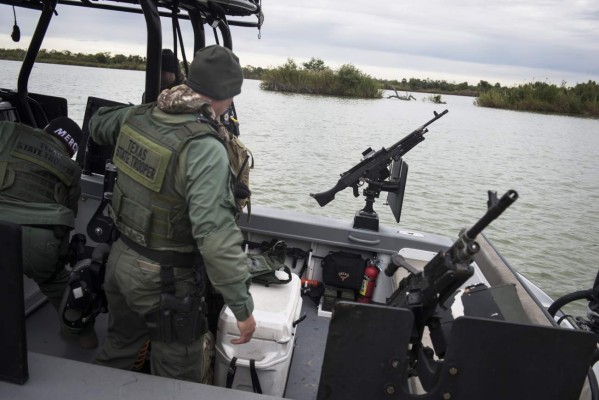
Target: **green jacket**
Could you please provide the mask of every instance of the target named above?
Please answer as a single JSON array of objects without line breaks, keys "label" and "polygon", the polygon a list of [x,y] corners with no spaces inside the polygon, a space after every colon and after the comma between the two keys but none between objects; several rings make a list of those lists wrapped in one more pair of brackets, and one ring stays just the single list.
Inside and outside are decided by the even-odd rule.
[{"label": "green jacket", "polygon": [[0,219],[24,225],[60,225],[73,228],[78,208],[78,202],[81,191],[80,186],[81,167],[71,159],[59,139],[44,131],[13,122],[0,122]]},{"label": "green jacket", "polygon": [[[168,171],[168,178],[174,191],[186,200],[192,236],[202,255],[209,278],[216,289],[220,292],[238,320],[246,320],[253,311],[253,302],[249,292],[250,276],[247,266],[247,258],[241,247],[243,238],[235,220],[236,204],[231,188],[233,176],[231,172],[225,147],[213,135],[203,135],[187,142],[180,152],[177,161],[174,165],[177,171]],[[97,143],[115,145],[129,114],[143,106],[119,106],[100,109],[92,118],[89,126],[92,137]],[[154,107],[147,122],[166,135],[184,125],[197,120],[194,114],[167,114]]]}]

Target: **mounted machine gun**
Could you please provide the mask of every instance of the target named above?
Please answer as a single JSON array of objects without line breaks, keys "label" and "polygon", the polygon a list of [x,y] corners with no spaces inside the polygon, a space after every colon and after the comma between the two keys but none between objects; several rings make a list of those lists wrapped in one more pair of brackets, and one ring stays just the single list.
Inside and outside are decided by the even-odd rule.
[{"label": "mounted machine gun", "polygon": [[[378,231],[379,225],[378,215],[373,209],[373,203],[379,196],[381,191],[387,191],[390,195],[388,199],[397,222],[399,222],[399,216],[407,172],[407,165],[401,158],[414,147],[425,139],[424,134],[428,131],[427,127],[447,113],[448,109],[440,113],[434,112],[435,117],[430,120],[397,142],[387,149],[383,147],[376,152],[369,148],[362,153],[364,157],[362,161],[347,171],[343,173],[335,186],[327,191],[310,195],[323,207],[334,199],[336,193],[348,187],[352,187],[354,196],[359,197],[359,187],[365,183],[369,184],[363,192],[366,199],[366,204],[364,208],[356,213],[354,220],[354,228],[366,229]],[[388,167],[393,163],[392,170]]]},{"label": "mounted machine gun", "polygon": [[[472,262],[481,248],[475,240],[477,235],[517,199],[518,194],[511,189],[498,200],[495,192],[489,192],[489,210],[472,228],[462,231],[455,243],[445,250],[440,251],[419,271],[395,254],[384,274],[391,277],[400,266],[410,271],[384,305],[339,301],[335,306],[330,325],[317,398],[323,400],[354,398],[413,400],[454,399],[475,400],[479,399],[498,400],[509,398],[544,398],[579,399],[585,377],[596,360],[597,339],[593,333],[515,321],[467,312],[462,296],[462,314],[455,312],[450,300],[455,297],[454,306],[459,300],[456,293],[474,273]],[[429,331],[434,350],[422,344],[425,326]],[[464,289],[471,292],[480,285],[475,285]],[[441,327],[446,317],[448,331]]]},{"label": "mounted machine gun", "polygon": [[484,216],[469,229],[463,229],[458,238],[450,248],[444,251],[439,251],[424,267],[422,271],[418,271],[407,263],[400,254],[391,256],[391,262],[385,270],[385,274],[390,277],[401,267],[405,268],[411,273],[401,280],[396,291],[387,299],[387,305],[394,307],[409,309],[414,315],[414,325],[411,339],[410,362],[415,364],[422,349],[422,339],[424,328],[428,327],[432,337],[438,342],[436,348],[440,349],[443,354],[445,350],[445,339],[440,331],[439,320],[436,315],[438,307],[444,307],[444,303],[473,275],[474,269],[471,265],[474,255],[481,249],[475,239],[491,222],[502,214],[518,197],[518,192],[509,189],[498,201],[496,192],[489,191],[489,207]]}]

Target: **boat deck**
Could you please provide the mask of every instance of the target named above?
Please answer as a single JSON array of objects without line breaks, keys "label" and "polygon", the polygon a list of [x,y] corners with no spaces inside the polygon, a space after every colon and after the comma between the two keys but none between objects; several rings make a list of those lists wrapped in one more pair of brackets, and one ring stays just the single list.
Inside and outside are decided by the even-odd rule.
[{"label": "boat deck", "polygon": [[[378,233],[352,229],[350,221],[340,221],[329,218],[316,218],[292,212],[256,207],[252,214],[252,225],[242,224],[246,239],[253,242],[269,241],[274,237],[285,240],[289,247],[296,247],[304,250],[311,249],[312,256],[307,264],[306,276],[321,281],[320,260],[331,251],[350,250],[369,258],[376,254],[382,261],[382,269],[387,265],[390,255],[401,249],[429,254],[434,250],[452,243],[448,238],[431,235],[415,234],[384,227]],[[60,327],[56,312],[47,302],[28,314],[26,322],[30,359],[36,364],[30,363],[30,378],[24,390],[36,394],[23,397],[24,391],[16,392],[18,398],[37,399],[36,395],[44,390],[31,388],[37,384],[36,373],[40,373],[40,365],[53,365],[52,369],[66,369],[76,371],[89,371],[96,376],[87,384],[94,387],[113,386],[116,396],[109,395],[102,389],[94,398],[123,398],[117,386],[126,384],[123,380],[107,381],[106,376],[114,373],[93,363],[98,350],[82,350],[74,341],[63,338],[59,333]],[[307,316],[297,327],[293,354],[284,398],[292,399],[315,399],[317,395],[330,318],[318,316],[318,308],[311,298],[303,296],[301,315]],[[222,397],[208,397],[212,399],[250,398],[247,392],[234,391],[195,384],[195,389],[191,392],[204,394],[206,389],[216,393],[222,393]],[[97,208],[97,202],[89,201],[82,203],[79,214],[80,225],[75,232],[85,232],[86,223]],[[381,274],[372,300],[382,302],[392,290],[392,280]],[[26,309],[31,310],[41,301],[36,287],[31,287],[32,282],[26,279]],[[108,314],[101,314],[95,324],[101,346],[105,338]],[[146,381],[152,376],[118,370],[125,376],[135,376],[136,382]],[[90,187],[83,187],[88,193],[101,186],[90,183]],[[51,360],[40,360],[40,356],[58,357]],[[72,362],[83,362],[79,369],[72,366]],[[105,383],[98,386],[93,379],[101,379]],[[48,379],[56,371],[44,371],[49,374],[43,378]],[[79,385],[87,392],[94,391]],[[150,398],[159,398],[155,392]],[[299,268],[291,269],[297,274]],[[408,258],[412,258],[410,254],[403,254]],[[99,177],[89,177],[93,181]],[[172,392],[166,395],[171,398]],[[287,262],[291,263],[289,256]]]},{"label": "boat deck", "polygon": [[[30,381],[26,385],[38,380],[36,374],[50,374],[55,372],[42,369],[44,365],[50,368],[56,368],[55,364],[46,361],[45,355],[92,364],[106,336],[107,314],[101,314],[96,321],[96,330],[100,344],[99,349],[87,350],[81,349],[75,341],[67,339],[59,334],[60,326],[56,313],[48,302],[29,315],[27,319],[27,340],[29,353],[30,373]],[[301,314],[307,317],[297,326],[295,346],[289,374],[285,398],[300,400],[315,399],[317,394],[321,368],[330,318],[318,316],[316,304],[308,297],[304,295]],[[231,398],[230,390],[222,390],[214,394],[225,392],[224,398]],[[70,371],[75,371],[76,367],[66,363],[65,368]],[[106,383],[118,387],[117,381],[111,380]],[[105,392],[100,392],[97,398],[107,398]],[[79,372],[86,371],[86,367],[79,364]],[[134,374],[141,379],[143,374]],[[112,398],[122,398],[120,394]],[[87,396],[88,400],[96,398]],[[93,373],[93,369],[89,369],[89,373]],[[106,381],[106,376],[101,379]],[[19,396],[24,394],[20,391]],[[170,392],[169,396],[174,394]]]}]

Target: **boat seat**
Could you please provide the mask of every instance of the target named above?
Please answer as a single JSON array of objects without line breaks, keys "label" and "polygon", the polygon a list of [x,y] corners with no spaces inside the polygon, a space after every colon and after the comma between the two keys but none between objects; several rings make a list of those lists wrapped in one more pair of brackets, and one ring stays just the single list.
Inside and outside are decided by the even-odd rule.
[{"label": "boat seat", "polygon": [[[419,271],[421,271],[428,262],[433,258],[436,253],[428,251],[424,251],[415,249],[407,248],[403,248],[398,253],[404,257],[405,261]],[[404,268],[399,268],[393,275],[391,279],[392,281],[392,288],[394,292],[397,289],[401,280],[409,275],[409,272]]]},{"label": "boat seat", "polygon": [[[68,117],[68,106],[66,98],[35,93],[29,93],[28,99],[27,99],[32,111],[34,117],[39,128],[43,128],[51,121],[60,117]],[[23,117],[24,111],[19,114]]]},{"label": "boat seat", "polygon": [[509,284],[515,286],[517,297],[520,301],[527,316],[533,324],[548,326],[553,326],[549,316],[544,312],[530,295],[515,275],[511,267],[507,265],[495,249],[486,238],[483,234],[479,234],[476,240],[480,247],[480,251],[474,256],[474,260],[491,287],[505,285]]},{"label": "boat seat", "polygon": [[[2,256],[0,262],[0,325],[4,328],[0,329],[0,354],[2,354],[2,361],[0,365],[0,380],[22,384],[28,379],[27,348],[24,307],[21,230],[20,225],[0,220],[0,252]],[[4,327],[11,327],[5,330]]]},{"label": "boat seat", "polygon": [[[437,373],[432,369],[427,380],[432,383],[427,393],[409,393],[405,384],[406,358],[414,319],[412,313],[405,309],[349,302],[339,302],[334,311],[329,329],[318,392],[318,400],[354,398],[403,400],[453,398],[465,400],[544,399],[578,400],[596,347],[596,338],[591,332],[470,317],[461,317],[455,320],[450,336],[444,361],[438,365]],[[426,373],[422,368],[419,373]]]},{"label": "boat seat", "polygon": [[[483,234],[479,234],[476,240],[480,247],[480,251],[474,256],[474,261],[490,287],[510,285],[514,285],[516,294],[515,298],[519,300],[530,323],[547,326],[553,326],[551,321],[545,313],[537,304],[517,278],[512,271],[511,267],[507,265]],[[422,270],[426,264],[436,253],[414,249],[404,248],[398,252],[409,263],[418,270]],[[408,275],[408,271],[403,268],[399,268],[392,277],[392,289],[396,290],[401,280]]]},{"label": "boat seat", "polygon": [[88,99],[82,125],[83,138],[79,148],[83,150],[78,152],[76,159],[77,163],[83,168],[83,174],[89,174],[96,173],[102,175],[105,173],[106,160],[112,159],[114,147],[109,145],[100,145],[96,143],[91,139],[89,129],[89,123],[91,118],[100,107],[110,107],[126,104],[91,96]]},{"label": "boat seat", "polygon": [[[64,117],[68,116],[68,108],[67,99],[60,97],[47,95],[36,93],[28,93],[27,102],[31,111],[34,121],[32,121],[25,105],[20,99],[17,92],[2,88],[0,91],[0,96],[3,102],[11,105],[10,114],[4,120],[9,120],[26,124],[32,127],[34,122],[40,128],[44,128],[49,122],[59,117]],[[1,107],[0,112],[3,112]],[[0,120],[3,120],[1,116]]]}]

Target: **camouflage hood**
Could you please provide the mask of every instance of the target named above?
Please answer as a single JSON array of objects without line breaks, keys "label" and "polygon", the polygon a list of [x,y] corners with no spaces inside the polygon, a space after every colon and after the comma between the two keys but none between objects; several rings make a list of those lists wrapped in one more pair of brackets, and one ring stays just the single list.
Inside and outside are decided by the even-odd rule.
[{"label": "camouflage hood", "polygon": [[235,186],[234,191],[238,208],[237,219],[246,206],[248,222],[251,214],[251,192],[249,188],[249,174],[254,165],[254,159],[252,154],[234,134],[230,133],[215,114],[211,104],[211,100],[206,98],[194,91],[185,84],[181,84],[170,89],[166,89],[161,92],[157,101],[157,106],[162,112],[173,114],[196,114],[200,113],[211,120],[226,148],[230,167],[235,176]]},{"label": "camouflage hood", "polygon": [[213,120],[217,119],[211,106],[211,100],[210,100],[195,92],[185,84],[181,84],[170,89],[166,89],[161,92],[158,98],[157,103],[159,109],[164,112],[172,114],[189,113],[200,113]]},{"label": "camouflage hood", "polygon": [[199,113],[211,119],[218,127],[218,134],[225,142],[229,142],[229,137],[228,132],[224,126],[217,121],[214,111],[211,105],[211,100],[206,98],[194,91],[185,84],[181,84],[170,89],[166,89],[161,92],[158,98],[157,103],[158,108],[163,112],[172,114],[193,113]]}]

